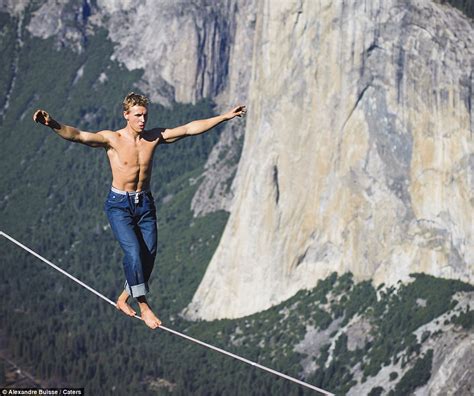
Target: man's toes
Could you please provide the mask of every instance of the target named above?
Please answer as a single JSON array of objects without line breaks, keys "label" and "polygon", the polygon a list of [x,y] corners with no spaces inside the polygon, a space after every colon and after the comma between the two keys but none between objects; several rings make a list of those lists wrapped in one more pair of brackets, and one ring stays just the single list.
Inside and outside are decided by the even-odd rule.
[{"label": "man's toes", "polygon": [[153,321],[148,321],[150,322],[145,322],[146,325],[152,329],[155,329],[160,326],[159,325],[157,322]]},{"label": "man's toes", "polygon": [[149,328],[154,329],[154,324],[152,323],[146,323],[148,322],[145,323]]}]

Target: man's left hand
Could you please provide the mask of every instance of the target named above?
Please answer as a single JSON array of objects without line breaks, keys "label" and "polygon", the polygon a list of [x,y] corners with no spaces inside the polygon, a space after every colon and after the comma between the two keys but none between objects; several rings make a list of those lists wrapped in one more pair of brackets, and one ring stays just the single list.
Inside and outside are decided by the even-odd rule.
[{"label": "man's left hand", "polygon": [[245,116],[246,112],[246,106],[242,105],[236,107],[227,113],[225,115],[228,120],[229,120],[237,116],[238,117],[240,117]]}]

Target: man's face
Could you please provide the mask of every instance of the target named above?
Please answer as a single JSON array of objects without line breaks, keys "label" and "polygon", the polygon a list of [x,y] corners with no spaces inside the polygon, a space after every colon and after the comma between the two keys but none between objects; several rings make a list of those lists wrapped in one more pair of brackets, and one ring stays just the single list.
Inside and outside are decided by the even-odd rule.
[{"label": "man's face", "polygon": [[132,128],[133,131],[141,133],[145,128],[148,116],[146,107],[138,105],[134,105],[136,106],[131,107],[128,111],[124,112],[124,116],[127,121],[128,125]]}]

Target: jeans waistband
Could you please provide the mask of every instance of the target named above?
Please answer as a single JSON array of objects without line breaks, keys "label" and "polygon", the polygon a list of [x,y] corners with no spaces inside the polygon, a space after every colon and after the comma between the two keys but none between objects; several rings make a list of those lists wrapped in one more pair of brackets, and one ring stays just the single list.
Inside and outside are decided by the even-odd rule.
[{"label": "jeans waistband", "polygon": [[143,190],[138,192],[134,191],[126,191],[120,190],[112,186],[111,189],[112,192],[122,195],[139,195],[144,194],[150,191],[151,190]]}]

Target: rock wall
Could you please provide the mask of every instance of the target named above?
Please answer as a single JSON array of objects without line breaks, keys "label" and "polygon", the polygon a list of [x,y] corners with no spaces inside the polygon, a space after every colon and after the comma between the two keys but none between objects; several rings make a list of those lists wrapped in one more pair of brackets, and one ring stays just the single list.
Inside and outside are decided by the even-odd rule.
[{"label": "rock wall", "polygon": [[302,288],[308,288],[333,271],[354,273],[356,279],[372,279],[377,283],[394,283],[415,271],[472,282],[474,265],[472,208],[473,204],[472,105],[474,30],[471,20],[449,6],[426,1],[341,1],[258,1],[248,118],[243,151],[235,183],[236,197],[226,229],[205,276],[185,314],[190,318],[235,318],[259,311],[288,298]]},{"label": "rock wall", "polygon": [[[193,199],[191,208],[196,216],[201,216],[217,210],[225,210],[230,211],[235,191],[233,183],[241,153],[245,128],[245,119],[226,124],[218,142],[212,151],[205,166],[205,171],[199,187]],[[229,70],[227,88],[220,93],[216,98],[219,110],[224,111],[228,110],[233,106],[247,103],[255,39],[254,38],[256,19],[256,0],[240,0],[236,2],[232,17],[235,22],[234,35],[232,39],[232,46],[229,53]]]}]

